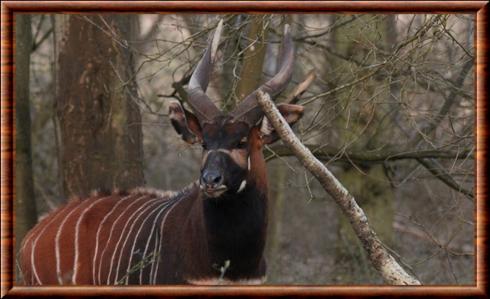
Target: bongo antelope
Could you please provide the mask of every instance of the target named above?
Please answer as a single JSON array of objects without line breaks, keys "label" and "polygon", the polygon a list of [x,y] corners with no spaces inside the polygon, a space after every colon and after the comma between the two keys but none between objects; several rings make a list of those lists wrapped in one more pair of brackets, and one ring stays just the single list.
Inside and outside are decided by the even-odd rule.
[{"label": "bongo antelope", "polygon": [[[140,188],[126,192],[118,192],[81,199],[73,199],[46,217],[25,236],[19,255],[19,263],[25,284],[30,285],[58,284],[62,285],[79,284],[107,285],[122,284],[174,284],[259,283],[264,277],[266,269],[263,253],[266,236],[267,218],[267,184],[266,165],[262,152],[263,145],[275,142],[279,138],[256,102],[256,94],[259,89],[274,97],[284,89],[292,75],[294,56],[293,42],[286,24],[278,72],[269,80],[249,95],[229,114],[222,113],[205,94],[215,60],[222,26],[220,22],[203,56],[194,70],[187,89],[189,106],[193,109],[193,114],[176,102],[170,105],[169,112],[171,123],[179,135],[189,144],[202,144],[202,162],[199,180],[178,192],[154,191]],[[291,125],[302,116],[303,106],[283,104],[277,107]]]}]

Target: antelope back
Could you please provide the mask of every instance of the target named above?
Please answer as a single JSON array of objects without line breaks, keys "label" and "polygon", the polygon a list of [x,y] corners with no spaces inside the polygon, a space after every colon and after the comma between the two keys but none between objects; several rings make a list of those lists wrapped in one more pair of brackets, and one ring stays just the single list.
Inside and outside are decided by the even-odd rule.
[{"label": "antelope back", "polygon": [[170,267],[173,257],[179,249],[186,245],[177,243],[174,234],[182,224],[180,218],[183,211],[188,211],[198,196],[196,183],[177,193],[138,189],[125,194],[100,195],[85,199],[73,199],[64,206],[46,216],[25,238],[19,254],[20,264],[24,282],[29,285],[54,284],[95,284],[99,285],[110,284],[154,284],[159,282],[176,280]]}]

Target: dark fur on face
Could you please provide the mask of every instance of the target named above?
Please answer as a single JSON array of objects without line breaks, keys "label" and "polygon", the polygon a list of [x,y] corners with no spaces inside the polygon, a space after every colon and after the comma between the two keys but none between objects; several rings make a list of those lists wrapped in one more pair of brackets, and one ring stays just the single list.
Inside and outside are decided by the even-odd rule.
[{"label": "dark fur on face", "polygon": [[[242,192],[246,185],[246,179],[249,168],[248,161],[249,156],[248,139],[249,129],[244,123],[234,123],[225,118],[217,119],[215,123],[203,126],[203,156],[201,172],[201,185],[204,192],[208,197],[216,197],[222,194],[233,194]],[[207,185],[218,189],[222,188],[225,191],[206,193]],[[212,177],[218,184],[218,180],[220,185],[214,187]]]},{"label": "dark fur on face", "polygon": [[[261,151],[262,144],[270,144],[279,139],[273,128],[265,117],[251,128],[247,123],[235,120],[231,117],[221,115],[208,122],[201,124],[193,114],[183,109],[178,102],[171,103],[170,116],[173,126],[186,142],[193,144],[200,143],[203,149],[203,154],[201,166],[200,183],[201,190],[206,198],[224,198],[228,195],[242,193],[251,183],[249,173],[252,167],[250,158],[252,150]],[[303,106],[284,104],[278,106],[280,112],[290,124],[294,123],[302,116]],[[250,134],[254,128],[260,134]],[[261,145],[260,147],[251,147],[252,143]],[[255,138],[261,140],[251,140]]]}]

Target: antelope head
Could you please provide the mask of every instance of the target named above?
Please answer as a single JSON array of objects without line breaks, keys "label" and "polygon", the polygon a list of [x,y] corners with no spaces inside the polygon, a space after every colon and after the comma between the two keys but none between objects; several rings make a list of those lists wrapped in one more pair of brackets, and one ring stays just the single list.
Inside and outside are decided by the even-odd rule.
[{"label": "antelope head", "polygon": [[[281,54],[278,71],[274,76],[256,90],[243,99],[231,112],[226,114],[219,110],[205,93],[209,82],[213,66],[216,60],[216,54],[222,27],[222,20],[218,26],[203,56],[197,65],[191,77],[187,88],[189,105],[192,109],[193,113],[185,109],[177,102],[171,103],[169,110],[172,125],[179,135],[189,144],[200,143],[203,150],[200,178],[200,187],[205,198],[217,198],[225,194],[233,195],[244,191],[250,183],[260,184],[259,179],[265,179],[265,174],[257,173],[261,170],[258,164],[264,164],[261,147],[265,144],[270,144],[280,139],[258,105],[256,98],[258,90],[268,93],[273,98],[285,88],[292,76],[294,59],[294,48],[288,25],[285,26]],[[277,107],[290,125],[298,121],[303,113],[303,106],[288,104],[281,104]]]}]

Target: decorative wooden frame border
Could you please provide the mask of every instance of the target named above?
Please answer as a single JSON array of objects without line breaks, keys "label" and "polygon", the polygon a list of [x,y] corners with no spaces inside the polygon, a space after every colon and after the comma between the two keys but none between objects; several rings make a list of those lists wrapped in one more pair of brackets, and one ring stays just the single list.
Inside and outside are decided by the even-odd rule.
[{"label": "decorative wooden frame border", "polygon": [[[1,296],[17,297],[32,296],[141,296],[236,295],[263,295],[267,296],[296,295],[312,296],[317,295],[332,296],[343,295],[366,296],[392,295],[403,296],[426,295],[453,296],[487,296],[486,245],[488,220],[487,215],[487,186],[486,182],[488,129],[485,120],[488,99],[486,88],[488,61],[487,51],[488,1],[419,1],[413,2],[391,1],[316,1],[312,2],[290,1],[145,1],[130,2],[122,1],[43,1],[4,1],[1,5],[1,175]],[[96,12],[135,13],[172,13],[179,12],[234,13],[238,12],[257,13],[271,12],[278,13],[330,13],[334,12],[357,13],[474,13],[476,17],[476,119],[477,146],[476,165],[476,190],[477,195],[476,210],[477,223],[476,228],[476,286],[424,286],[420,287],[368,286],[126,286],[122,287],[106,286],[51,286],[31,287],[13,286],[13,202],[14,196],[13,181],[13,168],[15,159],[14,144],[14,122],[13,77],[14,13],[35,13],[33,12],[60,13],[92,13]]]}]

